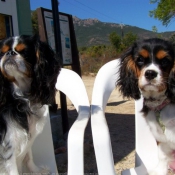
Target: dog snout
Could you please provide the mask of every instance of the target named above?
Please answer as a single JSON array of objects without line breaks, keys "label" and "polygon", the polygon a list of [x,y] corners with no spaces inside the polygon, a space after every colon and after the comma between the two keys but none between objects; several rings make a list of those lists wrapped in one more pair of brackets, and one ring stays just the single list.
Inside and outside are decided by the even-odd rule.
[{"label": "dog snout", "polygon": [[155,78],[156,78],[158,73],[156,71],[152,70],[147,70],[145,73],[145,75],[146,79],[151,80]]},{"label": "dog snout", "polygon": [[7,52],[6,55],[8,56],[12,56],[17,55],[17,53],[11,50]]}]

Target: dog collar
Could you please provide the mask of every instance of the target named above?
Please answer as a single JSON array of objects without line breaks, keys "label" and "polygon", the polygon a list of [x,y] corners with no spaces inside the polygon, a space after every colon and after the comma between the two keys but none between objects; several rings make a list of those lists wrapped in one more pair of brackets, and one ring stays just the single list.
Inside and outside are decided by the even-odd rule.
[{"label": "dog collar", "polygon": [[160,113],[163,108],[170,103],[170,101],[167,97],[162,103],[155,107],[154,108],[146,105],[146,102],[143,103],[151,110],[154,111],[156,116],[156,120],[161,128],[162,128],[163,132],[165,131],[165,124],[164,126],[162,119],[161,121]]},{"label": "dog collar", "polygon": [[[150,105],[148,105],[147,101],[149,100],[144,99],[144,105],[146,106],[151,110],[156,112],[157,111],[161,111],[164,107],[170,103],[170,101],[167,97],[163,102],[155,107],[153,107]],[[154,103],[154,100],[151,101]],[[155,101],[156,103],[156,100]]]}]

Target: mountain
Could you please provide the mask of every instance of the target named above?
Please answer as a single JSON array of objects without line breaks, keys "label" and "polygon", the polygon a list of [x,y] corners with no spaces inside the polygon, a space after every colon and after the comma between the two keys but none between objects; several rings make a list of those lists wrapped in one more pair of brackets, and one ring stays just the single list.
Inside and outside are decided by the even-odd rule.
[{"label": "mountain", "polygon": [[[81,19],[77,17],[74,16],[73,19],[74,26],[77,42],[78,47],[89,46],[103,44],[107,45],[110,44],[109,39],[109,34],[115,31],[116,31],[118,35],[121,35],[122,33],[120,24],[112,23],[102,22],[97,19]],[[168,32],[160,33],[160,34],[147,30],[135,26],[125,25],[124,24],[123,31],[124,35],[126,33],[131,32],[134,34],[138,34],[136,35],[140,38],[146,38],[155,37],[159,35],[161,35],[166,38],[169,38],[174,32]]]}]

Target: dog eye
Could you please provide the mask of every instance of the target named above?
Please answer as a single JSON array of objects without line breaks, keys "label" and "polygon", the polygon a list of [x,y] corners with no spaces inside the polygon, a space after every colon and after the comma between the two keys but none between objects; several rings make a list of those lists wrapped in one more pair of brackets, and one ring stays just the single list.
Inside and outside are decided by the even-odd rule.
[{"label": "dog eye", "polygon": [[162,58],[161,65],[163,67],[165,67],[169,65],[170,61],[168,58],[164,58],[163,60]]},{"label": "dog eye", "polygon": [[145,60],[146,59],[141,56],[140,55],[137,59],[137,64],[141,66],[144,64]]}]

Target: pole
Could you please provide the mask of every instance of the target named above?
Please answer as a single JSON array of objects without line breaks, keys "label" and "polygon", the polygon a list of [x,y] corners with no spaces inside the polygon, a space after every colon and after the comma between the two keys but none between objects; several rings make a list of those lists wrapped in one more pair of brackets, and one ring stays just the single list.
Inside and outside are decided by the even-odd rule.
[{"label": "pole", "polygon": [[[58,57],[60,60],[61,67],[63,67],[63,63],[62,48],[61,43],[60,26],[59,19],[58,0],[51,0],[52,4],[53,23],[54,27],[55,44],[55,47],[56,53],[58,56]],[[68,120],[67,107],[66,98],[65,93],[64,95],[61,91],[60,93],[60,98],[61,112],[62,120],[63,134],[67,133],[69,129],[69,124]]]}]

